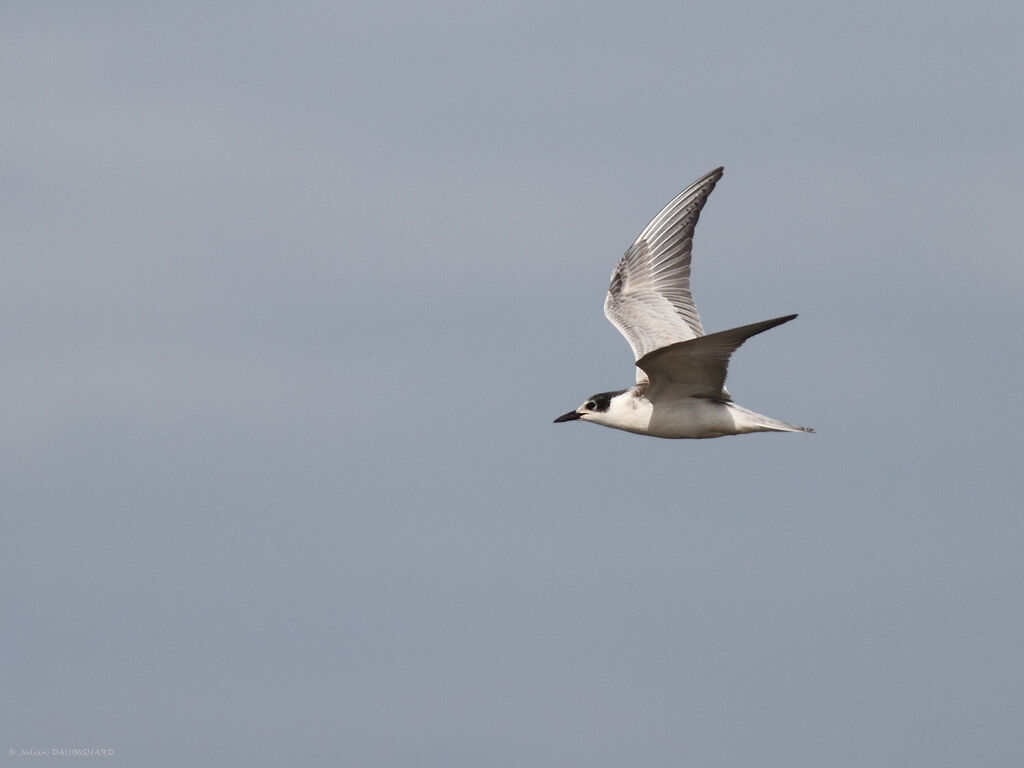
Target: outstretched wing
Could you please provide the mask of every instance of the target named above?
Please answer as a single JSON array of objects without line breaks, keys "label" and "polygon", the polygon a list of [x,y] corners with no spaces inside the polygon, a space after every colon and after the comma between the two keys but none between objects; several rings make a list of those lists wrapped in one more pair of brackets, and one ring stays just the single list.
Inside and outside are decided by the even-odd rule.
[{"label": "outstretched wing", "polygon": [[[661,347],[702,336],[703,330],[690,288],[690,265],[693,232],[706,199],[724,172],[720,167],[698,180],[672,200],[648,225],[620,260],[612,274],[610,286],[605,301],[605,314],[628,341],[637,360]],[[637,378],[638,383],[647,379],[638,367]]]},{"label": "outstretched wing", "polygon": [[794,319],[797,315],[793,314],[702,336],[663,347],[647,354],[635,362],[637,367],[645,372],[651,381],[646,396],[655,400],[661,392],[671,389],[675,396],[705,397],[723,400],[731,399],[724,386],[730,356],[747,338]]}]

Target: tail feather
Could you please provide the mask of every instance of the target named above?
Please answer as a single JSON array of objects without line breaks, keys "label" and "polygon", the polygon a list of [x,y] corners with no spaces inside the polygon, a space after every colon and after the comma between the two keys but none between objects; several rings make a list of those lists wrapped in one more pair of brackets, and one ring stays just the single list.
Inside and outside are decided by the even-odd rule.
[{"label": "tail feather", "polygon": [[800,426],[781,421],[739,406],[734,403],[730,403],[730,407],[733,413],[737,428],[743,432],[773,431],[780,432],[798,432],[815,433],[814,428]]}]

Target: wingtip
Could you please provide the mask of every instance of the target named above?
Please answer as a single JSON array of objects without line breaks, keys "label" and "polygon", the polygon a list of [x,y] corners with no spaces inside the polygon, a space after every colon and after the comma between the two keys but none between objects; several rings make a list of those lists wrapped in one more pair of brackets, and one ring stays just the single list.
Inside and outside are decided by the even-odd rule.
[{"label": "wingtip", "polygon": [[[791,321],[799,316],[795,313],[784,316],[780,316],[763,322],[764,327],[763,330],[768,330]],[[752,324],[756,326],[760,324]]]}]

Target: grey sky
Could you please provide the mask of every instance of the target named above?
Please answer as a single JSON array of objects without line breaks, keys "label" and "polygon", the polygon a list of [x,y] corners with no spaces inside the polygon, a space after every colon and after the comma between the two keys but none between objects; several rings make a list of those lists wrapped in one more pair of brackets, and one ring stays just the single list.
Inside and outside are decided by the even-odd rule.
[{"label": "grey sky", "polygon": [[[2,11],[0,151],[2,514],[2,749],[114,748],[88,765],[605,766],[1011,766],[1024,760],[1024,462],[1021,441],[1024,125],[1024,9],[1007,3],[571,4],[372,3],[23,5]],[[744,405],[819,432],[668,442],[550,420],[592,393],[632,382],[629,347],[600,313],[609,274],[622,251],[668,199],[719,163],[727,169],[703,213],[694,244],[694,294],[708,332],[798,311],[799,320],[752,340],[734,356],[728,387]],[[11,761],[72,765],[70,758],[13,756]]]}]

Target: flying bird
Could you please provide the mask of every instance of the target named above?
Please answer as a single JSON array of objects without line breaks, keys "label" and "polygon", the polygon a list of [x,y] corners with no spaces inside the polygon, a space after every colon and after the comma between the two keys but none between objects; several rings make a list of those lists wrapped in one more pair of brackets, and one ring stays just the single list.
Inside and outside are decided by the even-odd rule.
[{"label": "flying bird", "polygon": [[707,438],[754,432],[814,432],[809,428],[786,423],[738,406],[724,386],[730,355],[749,338],[795,318],[793,314],[705,335],[690,288],[691,241],[701,210],[724,170],[721,166],[707,174],[676,196],[647,226],[614,268],[604,306],[605,315],[625,337],[634,352],[637,384],[627,389],[594,394],[577,408],[555,419],[555,423],[582,420],[639,434],[668,438]]}]

